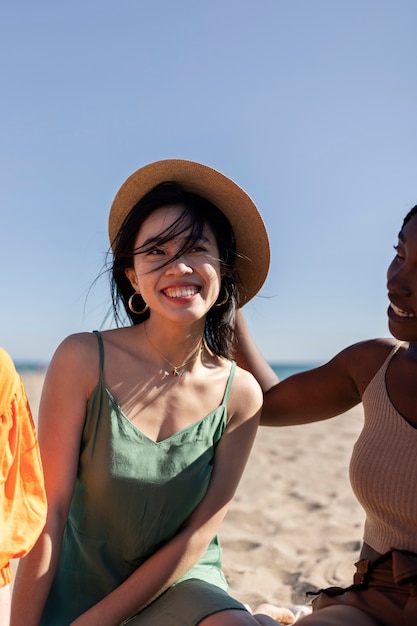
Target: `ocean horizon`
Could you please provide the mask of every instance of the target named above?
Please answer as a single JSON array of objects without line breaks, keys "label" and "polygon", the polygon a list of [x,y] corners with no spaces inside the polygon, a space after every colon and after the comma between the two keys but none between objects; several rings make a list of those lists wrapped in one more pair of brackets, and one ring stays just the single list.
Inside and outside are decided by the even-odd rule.
[{"label": "ocean horizon", "polygon": [[[319,363],[305,362],[270,362],[271,366],[281,380],[282,380],[293,374],[308,370],[319,365]],[[48,362],[34,361],[25,361],[16,361],[15,364],[17,371],[22,374],[31,373],[42,373],[46,372],[48,366]]]},{"label": "ocean horizon", "polygon": [[299,363],[295,362],[270,362],[271,366],[279,378],[281,380],[282,380],[294,374],[311,369],[320,365],[322,363],[314,362],[303,362]]}]

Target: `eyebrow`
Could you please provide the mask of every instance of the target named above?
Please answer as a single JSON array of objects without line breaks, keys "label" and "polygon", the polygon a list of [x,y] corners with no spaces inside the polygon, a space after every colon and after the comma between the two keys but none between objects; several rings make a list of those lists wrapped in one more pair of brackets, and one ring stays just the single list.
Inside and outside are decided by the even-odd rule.
[{"label": "eyebrow", "polygon": [[[174,236],[168,239],[162,236],[150,237],[141,244],[139,248],[145,248],[151,246],[156,246],[168,243],[168,242],[180,237],[180,235]],[[201,236],[190,242],[190,246],[194,245],[199,242],[210,244],[210,240],[207,236],[202,234]],[[185,243],[189,238],[185,236],[183,238]]]}]

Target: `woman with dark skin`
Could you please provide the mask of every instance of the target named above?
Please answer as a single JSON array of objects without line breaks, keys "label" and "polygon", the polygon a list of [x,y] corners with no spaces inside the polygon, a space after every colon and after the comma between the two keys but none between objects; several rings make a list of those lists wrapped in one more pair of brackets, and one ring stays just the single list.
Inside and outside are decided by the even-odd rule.
[{"label": "woman with dark skin", "polygon": [[[265,279],[269,263],[268,238],[261,218],[251,199],[231,180],[202,164],[169,159],[147,165],[130,176],[117,193],[109,216],[109,233],[112,252],[112,294],[116,321],[127,317],[129,324],[99,333],[82,333],[68,337],[57,349],[46,376],[39,413],[39,433],[48,499],[48,516],[45,529],[31,554],[19,567],[13,597],[12,626],[117,626],[128,622],[132,626],[256,626],[277,623],[269,616],[254,616],[229,595],[221,564],[221,550],[217,533],[233,497],[255,437],[262,403],[262,392],[254,378],[231,360],[235,308],[255,295]],[[259,240],[263,243],[264,255],[253,262]],[[281,615],[291,624],[291,614],[284,610]],[[249,237],[244,224],[251,226]]]},{"label": "woman with dark skin", "polygon": [[395,339],[376,339],[360,342],[345,349],[323,366],[294,375],[280,382],[255,345],[240,311],[237,324],[238,363],[254,374],[264,391],[264,404],[260,423],[269,426],[285,426],[327,419],[340,414],[362,402],[365,416],[364,427],[354,447],[350,467],[350,476],[353,489],[366,514],[363,545],[352,589],[331,588],[323,591],[313,603],[314,612],[299,622],[306,626],[392,626],[417,624],[417,377],[417,205],[405,217],[398,239],[395,256],[388,269],[387,277],[389,330]]}]

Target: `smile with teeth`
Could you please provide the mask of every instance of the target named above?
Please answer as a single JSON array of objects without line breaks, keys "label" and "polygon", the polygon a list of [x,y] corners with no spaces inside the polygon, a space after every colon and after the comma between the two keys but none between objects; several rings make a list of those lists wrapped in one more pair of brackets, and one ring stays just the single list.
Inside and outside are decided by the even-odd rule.
[{"label": "smile with teeth", "polygon": [[397,307],[393,304],[391,302],[391,307],[395,314],[400,317],[413,318],[416,316],[411,313],[407,312]]},{"label": "smile with teeth", "polygon": [[195,286],[188,285],[190,286],[181,286],[164,289],[164,294],[171,298],[180,298],[189,297],[194,295],[198,292],[198,288]]}]

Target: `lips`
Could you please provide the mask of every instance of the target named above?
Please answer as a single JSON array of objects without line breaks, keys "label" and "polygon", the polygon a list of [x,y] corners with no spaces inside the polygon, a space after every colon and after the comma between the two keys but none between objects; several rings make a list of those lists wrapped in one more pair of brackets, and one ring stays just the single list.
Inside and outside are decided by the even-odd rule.
[{"label": "lips", "polygon": [[179,298],[190,297],[198,293],[199,289],[196,286],[189,285],[183,286],[169,287],[163,290],[163,293],[167,296],[171,298]]},{"label": "lips", "polygon": [[390,306],[395,315],[402,318],[410,318],[415,319],[415,315],[400,308],[395,305],[391,302]]}]

